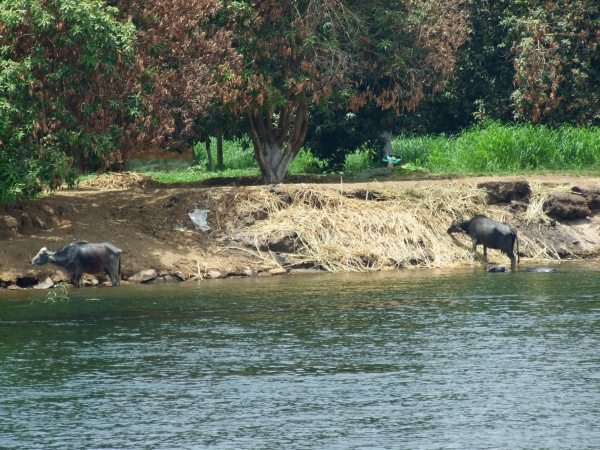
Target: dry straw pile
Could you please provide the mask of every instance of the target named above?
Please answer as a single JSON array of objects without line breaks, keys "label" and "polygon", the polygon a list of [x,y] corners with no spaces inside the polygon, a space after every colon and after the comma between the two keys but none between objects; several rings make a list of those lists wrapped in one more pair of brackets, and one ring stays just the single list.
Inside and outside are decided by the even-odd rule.
[{"label": "dry straw pile", "polygon": [[147,175],[131,172],[123,172],[121,173],[109,173],[100,175],[94,178],[80,183],[80,187],[90,187],[102,189],[124,189],[136,187],[142,187],[140,188],[148,187],[157,183],[153,178]]},{"label": "dry straw pile", "polygon": [[[431,267],[451,267],[470,263],[471,242],[467,235],[449,236],[446,231],[454,219],[468,219],[477,214],[485,214],[497,220],[504,220],[503,211],[488,209],[486,192],[473,186],[450,183],[446,187],[423,186],[412,189],[391,189],[374,183],[365,191],[346,193],[333,189],[314,189],[295,186],[280,186],[275,194],[266,188],[253,190],[253,194],[237,204],[236,216],[240,219],[261,211],[267,217],[248,228],[234,231],[239,235],[257,236],[267,241],[273,236],[284,234],[296,236],[296,254],[300,259],[332,271],[363,271],[371,269]],[[541,259],[551,257],[552,251],[521,237],[521,251]],[[508,258],[495,249],[488,252],[490,262],[509,263]]]},{"label": "dry straw pile", "polygon": [[544,185],[540,181],[529,182],[531,192],[531,196],[527,210],[519,217],[528,224],[531,223],[537,223],[543,221],[548,221],[550,220],[545,213],[543,208],[551,193],[558,192],[571,193],[572,187],[568,185],[550,186]]}]

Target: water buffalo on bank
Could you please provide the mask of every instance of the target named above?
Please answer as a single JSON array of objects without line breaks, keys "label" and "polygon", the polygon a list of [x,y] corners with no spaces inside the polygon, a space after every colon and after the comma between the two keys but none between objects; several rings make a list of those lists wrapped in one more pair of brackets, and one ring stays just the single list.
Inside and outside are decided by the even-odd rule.
[{"label": "water buffalo on bank", "polygon": [[504,223],[496,221],[484,215],[476,215],[472,219],[464,221],[453,221],[450,227],[447,231],[450,234],[457,232],[462,232],[470,235],[472,240],[472,262],[474,262],[476,254],[476,248],[479,244],[483,245],[483,251],[485,262],[488,263],[487,254],[487,248],[495,249],[499,249],[511,259],[511,268],[515,268],[516,258],[513,250],[515,242],[517,243],[517,258],[518,256],[518,242],[517,233],[515,229]]},{"label": "water buffalo on bank", "polygon": [[89,243],[81,241],[77,241],[68,244],[62,248],[56,251],[50,251],[44,246],[31,261],[31,265],[43,265],[49,262],[65,268],[73,279],[77,287],[81,287],[81,280],[83,273],[94,274],[102,273],[106,270],[110,277],[113,286],[120,284],[121,260],[121,256],[122,250],[110,243]]}]

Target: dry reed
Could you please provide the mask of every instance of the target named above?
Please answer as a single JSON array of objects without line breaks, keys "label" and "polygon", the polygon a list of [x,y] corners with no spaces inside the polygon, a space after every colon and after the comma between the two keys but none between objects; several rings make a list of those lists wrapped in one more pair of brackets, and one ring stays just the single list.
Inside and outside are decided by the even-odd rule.
[{"label": "dry reed", "polygon": [[95,178],[82,182],[78,185],[81,187],[90,187],[102,189],[124,189],[136,187],[144,188],[156,184],[156,181],[151,177],[147,175],[133,172],[109,173],[100,175]]},{"label": "dry reed", "polygon": [[533,223],[537,223],[542,221],[549,220],[543,209],[544,205],[551,193],[556,192],[561,192],[570,193],[572,189],[569,185],[550,186],[544,185],[540,181],[529,182],[531,192],[531,196],[527,210],[519,218],[528,224]]},{"label": "dry reed", "polygon": [[[266,220],[260,220],[250,227],[234,230],[235,234],[253,236],[258,240],[265,240],[278,235],[296,236],[296,255],[303,261],[308,261],[329,271],[363,271],[371,269],[430,267],[451,267],[470,263],[471,240],[467,235],[448,235],[446,231],[453,219],[467,219],[476,214],[485,214],[497,220],[504,220],[504,211],[488,209],[486,192],[471,185],[450,184],[444,187],[420,186],[413,189],[392,189],[373,182],[367,190],[344,195],[339,189],[303,189],[292,186],[280,186],[276,195],[265,189],[258,189],[238,204],[235,215],[240,219],[261,211],[267,215]],[[535,259],[542,260],[554,257],[555,251],[538,242],[521,237],[520,250]],[[505,263],[509,260],[498,251],[492,250],[488,252],[491,261]]]}]

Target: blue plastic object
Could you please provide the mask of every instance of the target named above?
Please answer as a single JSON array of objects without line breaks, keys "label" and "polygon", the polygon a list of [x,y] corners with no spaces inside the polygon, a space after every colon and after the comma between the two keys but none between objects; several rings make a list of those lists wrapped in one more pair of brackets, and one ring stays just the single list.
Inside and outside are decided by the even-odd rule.
[{"label": "blue plastic object", "polygon": [[399,165],[401,163],[402,157],[398,155],[388,155],[381,160],[386,164],[390,162],[392,157],[396,158],[393,164],[395,166]]}]

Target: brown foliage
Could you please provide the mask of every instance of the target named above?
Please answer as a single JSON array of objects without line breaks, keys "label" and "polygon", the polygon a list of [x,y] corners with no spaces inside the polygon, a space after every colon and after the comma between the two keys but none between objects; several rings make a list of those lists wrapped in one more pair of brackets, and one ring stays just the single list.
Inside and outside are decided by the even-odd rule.
[{"label": "brown foliage", "polygon": [[600,62],[600,26],[598,22],[600,15],[597,3],[584,0],[547,2],[529,1],[529,10],[527,15],[509,21],[514,32],[518,33],[513,42],[512,51],[514,55],[515,79],[516,90],[513,95],[517,118],[541,122],[560,123],[569,122],[583,124],[596,124],[600,111],[600,99],[598,95],[600,80],[597,69]]},{"label": "brown foliage", "polygon": [[138,28],[137,63],[136,71],[139,77],[135,81],[145,90],[143,104],[147,112],[138,122],[132,133],[137,133],[137,144],[149,143],[154,147],[186,147],[190,141],[201,139],[200,121],[207,116],[218,100],[216,75],[228,71],[238,70],[240,58],[232,49],[232,36],[230,30],[206,27],[211,18],[223,7],[218,0],[152,0],[125,2],[121,6],[123,13],[133,18]]},{"label": "brown foliage", "polygon": [[[393,39],[388,48],[381,50],[377,48],[377,44],[381,44],[383,36],[365,46],[364,55],[366,72],[361,84],[365,89],[352,99],[352,109],[356,110],[365,105],[367,101],[373,101],[384,110],[393,109],[398,115],[404,110],[414,110],[424,98],[440,93],[446,86],[446,82],[454,75],[457,59],[457,49],[468,40],[468,23],[466,11],[467,0],[407,0],[404,4],[404,20],[390,22],[386,31]],[[369,71],[375,78],[369,79]]]}]

